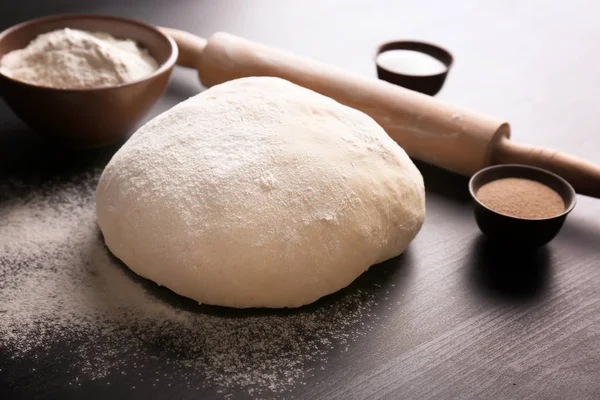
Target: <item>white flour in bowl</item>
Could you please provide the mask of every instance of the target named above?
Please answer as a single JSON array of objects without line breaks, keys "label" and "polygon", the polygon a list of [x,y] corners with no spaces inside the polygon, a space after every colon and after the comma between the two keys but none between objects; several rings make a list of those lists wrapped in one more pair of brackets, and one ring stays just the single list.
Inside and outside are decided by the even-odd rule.
[{"label": "white flour in bowl", "polygon": [[158,388],[184,384],[192,389],[212,387],[224,394],[242,391],[253,397],[285,392],[304,382],[319,368],[325,369],[332,350],[345,348],[378,325],[378,302],[387,300],[386,290],[372,286],[367,290],[356,288],[307,308],[277,313],[241,312],[229,315],[222,310],[195,304],[136,276],[111,256],[104,246],[96,222],[94,196],[99,171],[84,174],[67,181],[31,186],[13,180],[0,182],[0,192],[5,200],[0,202],[0,352],[8,363],[19,364],[23,360],[52,360],[53,369],[68,377],[71,385],[78,386],[89,380],[101,380],[109,385],[115,376],[125,376],[132,389],[150,385]]},{"label": "white flour in bowl", "polygon": [[157,61],[146,50],[139,47],[133,40],[116,38],[106,33],[85,31],[65,28],[40,35],[25,48],[9,52],[0,59],[0,72],[14,79],[41,86],[64,89],[85,89],[112,86],[131,82],[152,74],[158,67]]}]

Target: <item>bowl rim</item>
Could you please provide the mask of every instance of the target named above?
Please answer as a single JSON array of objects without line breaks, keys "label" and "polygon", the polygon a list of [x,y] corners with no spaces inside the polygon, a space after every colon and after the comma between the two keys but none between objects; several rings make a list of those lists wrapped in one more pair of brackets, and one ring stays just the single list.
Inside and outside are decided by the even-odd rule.
[{"label": "bowl rim", "polygon": [[153,25],[133,19],[124,17],[105,14],[81,13],[68,13],[66,14],[58,14],[36,18],[24,21],[10,27],[0,32],[0,42],[8,35],[14,32],[39,23],[56,20],[90,19],[107,20],[111,20],[139,26],[154,32],[163,38],[169,43],[171,51],[169,56],[155,71],[148,75],[135,80],[115,85],[87,88],[62,88],[40,85],[15,79],[5,74],[0,70],[0,77],[9,80],[14,83],[25,86],[38,89],[62,92],[96,92],[132,86],[144,81],[152,79],[164,73],[174,67],[178,57],[178,48],[173,38],[163,32]]},{"label": "bowl rim", "polygon": [[[469,180],[468,186],[470,195],[476,203],[485,209],[497,215],[517,221],[548,221],[565,217],[573,210],[577,203],[577,195],[575,190],[570,183],[560,176],[548,170],[541,168],[528,165],[518,164],[499,164],[486,167],[476,172]],[[551,217],[545,218],[521,218],[505,214],[492,209],[487,206],[478,199],[474,190],[474,182],[476,178],[492,170],[505,169],[505,168],[524,169],[532,170],[551,177],[562,184],[571,194],[571,199],[570,203],[566,205],[565,210],[561,213]],[[561,195],[561,197],[565,203],[567,199]]]}]

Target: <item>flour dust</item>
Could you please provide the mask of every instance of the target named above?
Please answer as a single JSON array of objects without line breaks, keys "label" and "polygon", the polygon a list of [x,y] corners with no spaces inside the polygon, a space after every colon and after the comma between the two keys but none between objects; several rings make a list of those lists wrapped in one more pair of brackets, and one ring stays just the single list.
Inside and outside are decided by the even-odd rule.
[{"label": "flour dust", "polygon": [[[72,378],[69,385],[80,385],[87,380],[106,380],[108,385],[113,375],[129,375],[132,387],[151,380],[154,387],[183,383],[193,388],[215,387],[223,394],[242,390],[253,396],[266,393],[282,393],[300,384],[313,374],[315,368],[326,368],[328,357],[334,348],[344,348],[379,324],[375,311],[378,299],[385,297],[382,288],[351,288],[336,296],[297,310],[268,311],[228,310],[217,307],[199,306],[133,274],[107,251],[96,223],[94,197],[95,187],[100,171],[76,177],[73,182],[44,184],[32,191],[16,181],[0,183],[0,192],[17,194],[0,203],[0,351],[17,362],[28,357],[58,357],[57,364]],[[148,373],[152,370],[163,371],[160,376]]]}]

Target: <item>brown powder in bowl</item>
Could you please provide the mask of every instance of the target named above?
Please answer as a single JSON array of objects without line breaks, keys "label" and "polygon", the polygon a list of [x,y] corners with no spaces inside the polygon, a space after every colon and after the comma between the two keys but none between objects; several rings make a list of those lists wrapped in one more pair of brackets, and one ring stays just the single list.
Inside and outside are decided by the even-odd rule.
[{"label": "brown powder in bowl", "polygon": [[553,189],[539,182],[532,180],[520,178],[503,178],[485,184],[477,190],[476,195],[480,202],[489,208],[499,213],[514,217],[525,219],[541,219],[550,218],[559,215],[565,211],[565,204],[561,196]]}]

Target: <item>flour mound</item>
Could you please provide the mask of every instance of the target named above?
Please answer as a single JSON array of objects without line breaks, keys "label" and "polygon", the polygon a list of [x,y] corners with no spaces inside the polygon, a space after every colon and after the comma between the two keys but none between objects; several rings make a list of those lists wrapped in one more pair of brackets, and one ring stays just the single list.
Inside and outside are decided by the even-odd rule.
[{"label": "flour mound", "polygon": [[132,40],[117,39],[106,33],[98,32],[89,32],[66,28],[39,35],[26,48],[12,51],[0,59],[0,71],[11,78],[33,84],[49,87],[67,89],[79,89],[112,86],[122,84],[140,79],[151,74],[158,68],[158,64],[146,50],[142,49]]},{"label": "flour mound", "polygon": [[115,155],[103,172],[97,190],[97,218],[108,248],[136,273],[202,303],[235,307],[295,307],[310,303],[349,284],[372,265],[401,254],[422,226],[425,210],[424,183],[419,172],[403,150],[368,116],[309,90],[277,78],[253,77],[229,82],[212,88],[176,106],[143,126]]}]

